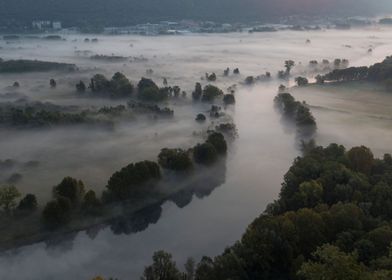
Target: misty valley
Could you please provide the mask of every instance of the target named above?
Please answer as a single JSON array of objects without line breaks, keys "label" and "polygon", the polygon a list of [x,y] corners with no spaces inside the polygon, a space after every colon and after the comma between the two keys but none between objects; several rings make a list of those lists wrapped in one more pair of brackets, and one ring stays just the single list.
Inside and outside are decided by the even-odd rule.
[{"label": "misty valley", "polygon": [[[197,280],[224,279],[392,279],[392,159],[391,155],[392,125],[392,29],[389,25],[376,24],[351,28],[317,28],[304,30],[255,27],[247,32],[203,33],[158,36],[90,34],[69,31],[38,34],[3,35],[0,44],[0,279],[94,279]],[[345,265],[351,268],[346,274],[317,278],[321,271],[345,271]],[[159,271],[165,271],[166,276],[158,277]],[[331,258],[334,266],[327,266]]]}]

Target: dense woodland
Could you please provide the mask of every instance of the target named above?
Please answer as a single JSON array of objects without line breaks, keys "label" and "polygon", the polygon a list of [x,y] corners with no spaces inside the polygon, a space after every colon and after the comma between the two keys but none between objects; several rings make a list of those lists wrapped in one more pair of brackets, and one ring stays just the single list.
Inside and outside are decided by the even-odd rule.
[{"label": "dense woodland", "polygon": [[336,69],[329,73],[323,76],[320,75],[316,77],[317,83],[321,84],[325,82],[359,81],[367,81],[377,83],[386,86],[388,90],[392,90],[392,57],[388,56],[381,62],[375,64],[369,67],[364,66],[360,67],[351,67],[344,69]]},{"label": "dense woodland", "polygon": [[[181,272],[172,259],[170,254],[160,251],[155,253],[152,265],[146,267],[143,279],[195,279],[199,280],[216,279],[302,279],[310,280],[391,279],[392,271],[392,156],[388,153],[381,159],[376,159],[367,147],[355,147],[347,151],[343,146],[332,144],[327,147],[313,147],[306,150],[304,156],[298,157],[284,177],[279,199],[269,205],[264,213],[249,225],[241,239],[215,258],[203,257],[197,265],[191,258],[186,264],[185,272]],[[168,273],[163,278],[159,276],[162,271]]]}]

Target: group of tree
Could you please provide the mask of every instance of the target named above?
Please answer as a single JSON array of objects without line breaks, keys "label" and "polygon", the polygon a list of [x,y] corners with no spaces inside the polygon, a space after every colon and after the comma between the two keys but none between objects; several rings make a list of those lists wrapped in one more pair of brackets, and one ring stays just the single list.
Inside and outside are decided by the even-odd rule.
[{"label": "group of tree", "polygon": [[[89,88],[94,94],[106,96],[114,98],[118,98],[129,97],[133,94],[134,88],[132,84],[124,74],[117,72],[113,76],[109,81],[105,76],[101,74],[97,74],[93,76],[90,80]],[[85,84],[81,80],[76,86],[77,92],[84,92],[86,88]]]},{"label": "group of tree", "polygon": [[14,73],[37,72],[60,71],[74,71],[77,69],[75,65],[71,64],[64,63],[52,62],[33,60],[4,60],[0,58],[0,73]]},{"label": "group of tree", "polygon": [[178,98],[181,94],[183,98],[187,97],[186,96],[186,92],[184,91],[181,93],[181,89],[179,86],[175,86],[171,87],[164,83],[166,87],[159,87],[153,80],[146,78],[142,78],[139,82],[137,86],[138,89],[138,93],[137,97],[141,100],[149,102],[158,102],[163,101],[171,97]]},{"label": "group of tree", "polygon": [[86,193],[85,187],[82,181],[69,177],[65,177],[59,184],[53,187],[53,199],[47,203],[42,212],[42,219],[45,226],[51,230],[56,229],[69,223],[74,215],[100,215],[103,208],[101,201],[97,198],[94,191],[90,190]]},{"label": "group of tree", "polygon": [[390,84],[392,80],[392,56],[385,58],[381,63],[377,63],[369,67],[365,66],[359,67],[351,67],[343,69],[337,69],[323,76],[319,76],[318,80],[323,82],[326,81],[336,82],[357,81],[367,81],[381,84],[386,85],[388,89]]},{"label": "group of tree", "polygon": [[314,117],[306,104],[295,100],[295,98],[289,93],[282,92],[277,95],[274,100],[275,105],[283,114],[284,118],[294,122],[300,132],[301,136],[308,137],[313,135],[317,129],[317,125]]},{"label": "group of tree", "polygon": [[281,79],[285,80],[289,78],[290,76],[291,71],[294,66],[295,66],[295,62],[292,60],[286,60],[284,64],[285,70],[282,70],[278,72],[278,78]]},{"label": "group of tree", "polygon": [[113,174],[109,180],[102,198],[104,202],[120,201],[143,198],[149,195],[155,191],[156,183],[162,178],[162,172],[161,168],[174,171],[184,171],[192,169],[194,163],[204,165],[208,165],[217,161],[218,157],[226,154],[227,150],[227,143],[222,133],[213,131],[209,133],[206,142],[197,145],[191,149],[187,150],[179,149],[172,149],[166,148],[162,149],[158,156],[158,162],[150,161],[144,161],[132,163]]},{"label": "group of tree", "polygon": [[34,212],[37,208],[37,200],[34,194],[26,194],[23,198],[19,200],[19,204],[17,201],[21,196],[21,194],[17,188],[13,185],[4,185],[0,187],[0,207],[5,215],[9,216],[15,214],[15,212],[26,214]]},{"label": "group of tree", "polygon": [[[193,100],[197,101],[200,100],[204,102],[210,102],[214,101],[216,97],[224,96],[224,94],[222,90],[217,87],[213,85],[206,85],[203,90],[202,87],[200,83],[196,83],[195,88],[195,89],[192,93]],[[231,97],[226,97],[229,98]],[[226,100],[229,101],[231,100]]]},{"label": "group of tree", "polygon": [[[194,266],[192,278],[200,280],[231,279],[244,280],[248,279],[339,280],[368,280],[372,279],[385,280],[392,278],[392,156],[388,153],[381,159],[376,159],[368,148],[362,146],[353,148],[347,151],[343,146],[332,144],[327,147],[314,147],[306,152],[303,157],[298,157],[284,177],[279,199],[269,205],[265,211],[249,225],[241,239],[214,258],[204,257]],[[153,264],[147,267],[143,279],[186,279],[167,253],[159,252],[154,255]],[[171,271],[170,276],[158,278],[162,271]]]}]

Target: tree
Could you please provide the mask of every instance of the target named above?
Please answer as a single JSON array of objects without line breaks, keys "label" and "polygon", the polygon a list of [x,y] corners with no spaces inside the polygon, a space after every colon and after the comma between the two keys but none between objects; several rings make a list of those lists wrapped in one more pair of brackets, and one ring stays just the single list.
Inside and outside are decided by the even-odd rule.
[{"label": "tree", "polygon": [[133,92],[133,86],[126,76],[120,72],[116,72],[113,76],[110,82],[110,89],[112,97],[126,97],[130,96]]},{"label": "tree", "polygon": [[222,133],[216,132],[214,132],[209,135],[207,140],[206,143],[208,143],[214,146],[215,150],[220,154],[226,154],[227,150],[227,144],[224,137]]},{"label": "tree", "polygon": [[250,85],[254,84],[255,80],[256,79],[252,76],[247,76],[249,77],[246,77],[245,81],[244,81],[246,85]]},{"label": "tree", "polygon": [[337,247],[329,245],[322,245],[313,255],[315,261],[309,261],[303,264],[298,274],[302,278],[308,280],[361,280],[370,279],[364,266],[358,263],[354,255],[342,253]]},{"label": "tree", "polygon": [[213,81],[211,82],[216,81],[217,78],[215,73],[210,74],[206,73],[206,79],[209,81]]},{"label": "tree", "polygon": [[82,81],[78,81],[80,82],[76,84],[76,88],[77,92],[82,93],[84,93],[86,90],[86,86],[84,82]]},{"label": "tree", "polygon": [[7,185],[0,187],[0,207],[2,207],[4,211],[8,212],[13,209],[16,205],[16,199],[21,196],[20,192],[18,190],[15,186],[11,185]]},{"label": "tree", "polygon": [[19,203],[18,207],[16,208],[19,210],[28,212],[32,212],[36,210],[38,206],[37,200],[35,195],[31,194],[27,194]]},{"label": "tree", "polygon": [[68,198],[70,202],[74,205],[78,205],[81,203],[85,193],[85,188],[83,182],[70,177],[65,177],[58,185],[53,188],[53,193],[55,197],[63,197]]},{"label": "tree", "polygon": [[206,116],[204,114],[200,113],[196,116],[196,121],[199,122],[205,122],[206,120]]},{"label": "tree", "polygon": [[181,149],[168,149],[166,148],[161,150],[160,154],[158,156],[158,161],[160,165],[164,168],[165,168],[178,171],[182,171],[190,169],[192,166],[192,162],[187,152]]},{"label": "tree", "polygon": [[203,164],[210,164],[216,161],[218,154],[217,150],[215,148],[212,144],[208,143],[202,143],[204,144],[199,144],[194,147],[193,150],[193,156],[196,163]]},{"label": "tree", "polygon": [[364,146],[359,146],[361,147],[355,147],[348,151],[347,154],[348,159],[351,167],[354,171],[361,172],[367,175],[370,174],[374,161],[374,157],[372,151],[371,153],[370,149]]},{"label": "tree", "polygon": [[144,196],[148,193],[149,189],[144,184],[152,180],[156,180],[160,179],[161,175],[159,166],[156,162],[148,161],[141,161],[143,162],[132,163],[118,171],[113,174],[110,178],[106,187],[114,198],[118,200],[123,200],[131,198],[140,196]]},{"label": "tree", "polygon": [[240,72],[239,68],[235,68],[233,71],[233,74],[237,74],[236,75],[240,74]]},{"label": "tree", "polygon": [[59,197],[54,200],[47,203],[42,213],[43,221],[46,226],[50,229],[55,229],[66,224],[70,222],[71,218],[71,208],[72,210],[71,201],[67,198],[63,197]]},{"label": "tree", "polygon": [[223,95],[223,91],[218,88],[218,87],[211,85],[207,85],[203,90],[202,101],[209,102],[213,101],[216,97],[221,96]]},{"label": "tree", "polygon": [[298,86],[303,86],[308,85],[309,82],[307,78],[303,77],[296,77],[295,79],[295,83],[296,82]]},{"label": "tree", "polygon": [[110,87],[110,82],[104,75],[100,74],[96,74],[91,78],[89,87],[93,93],[94,92],[101,93],[108,90]]},{"label": "tree", "polygon": [[322,202],[323,192],[323,188],[320,184],[313,180],[301,183],[299,187],[299,195],[302,201],[304,207],[314,208],[316,205]]},{"label": "tree", "polygon": [[188,258],[184,266],[185,270],[185,280],[194,280],[195,276],[195,260],[192,258]]},{"label": "tree", "polygon": [[286,69],[286,73],[289,74],[290,74],[291,70],[295,65],[295,62],[292,60],[286,60],[284,64],[284,66]]},{"label": "tree", "polygon": [[319,84],[324,84],[325,83],[325,79],[322,75],[318,75],[314,78],[316,79],[316,83]]},{"label": "tree", "polygon": [[178,86],[174,86],[173,89],[174,97],[178,98],[180,94],[181,90],[182,89]]},{"label": "tree", "polygon": [[101,214],[102,214],[103,208],[102,202],[97,198],[95,193],[93,190],[89,190],[85,195],[83,199],[82,206],[83,211],[88,214],[90,215],[97,216]]},{"label": "tree", "polygon": [[192,92],[192,96],[194,100],[200,100],[201,97],[203,92],[202,91],[202,87],[200,83],[196,83],[195,88],[196,89]]},{"label": "tree", "polygon": [[50,79],[50,86],[51,88],[55,88],[57,84],[55,80],[54,79]]},{"label": "tree", "polygon": [[163,251],[156,251],[153,256],[153,264],[149,266],[145,267],[143,277],[141,277],[141,280],[181,280],[181,274],[176,266],[176,263],[172,259],[172,255]]},{"label": "tree", "polygon": [[230,105],[235,104],[236,100],[235,102],[235,98],[233,94],[225,94],[223,98],[223,102],[227,105]]}]

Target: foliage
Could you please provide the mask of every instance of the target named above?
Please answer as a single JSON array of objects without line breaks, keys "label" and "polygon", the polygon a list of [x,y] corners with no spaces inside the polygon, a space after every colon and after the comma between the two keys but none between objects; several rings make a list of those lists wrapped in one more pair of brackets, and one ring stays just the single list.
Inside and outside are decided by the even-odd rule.
[{"label": "foliage", "polygon": [[[335,82],[348,81],[367,81],[384,84],[388,89],[388,82],[392,77],[392,57],[386,57],[381,63],[377,63],[369,67],[365,66],[359,67],[353,67],[342,69],[337,69],[321,77],[325,81],[331,81]],[[343,59],[341,63],[345,64],[349,63]]]},{"label": "foliage", "polygon": [[235,104],[236,100],[235,102],[235,98],[233,94],[225,94],[223,98],[223,102],[227,105],[230,105]]},{"label": "foliage", "polygon": [[276,107],[283,113],[284,117],[290,120],[295,121],[296,126],[301,129],[301,134],[308,134],[312,135],[315,131],[317,127],[316,121],[306,104],[296,101],[292,95],[288,93],[279,93],[274,100]]},{"label": "foliage", "polygon": [[95,193],[93,190],[89,190],[84,196],[83,201],[81,206],[83,211],[87,214],[90,215],[97,216],[101,214],[102,214],[103,208],[102,202],[97,198]]},{"label": "foliage", "polygon": [[145,195],[150,190],[145,188],[145,183],[154,180],[160,179],[161,175],[160,169],[158,164],[154,162],[150,161],[143,161],[141,162],[133,163],[123,168],[119,171],[115,172],[110,178],[106,187],[116,200],[124,200],[136,197]]},{"label": "foliage", "polygon": [[3,209],[3,210],[7,212],[11,210],[17,205],[15,200],[22,195],[20,193],[18,190],[15,186],[11,185],[0,186],[0,205]]},{"label": "foliage", "polygon": [[0,73],[13,73],[36,72],[44,72],[56,70],[59,71],[72,71],[76,70],[76,66],[72,64],[61,63],[41,61],[35,60],[0,60]]},{"label": "foliage", "polygon": [[38,206],[37,200],[35,195],[31,194],[27,194],[19,203],[17,209],[21,211],[32,212],[36,210]]},{"label": "foliage", "polygon": [[138,98],[145,101],[157,102],[162,101],[168,98],[171,92],[171,88],[167,87],[161,88],[159,88],[151,79],[143,78],[139,81],[138,86]]},{"label": "foliage", "polygon": [[209,102],[213,101],[215,98],[223,95],[223,91],[218,88],[218,87],[212,85],[208,85],[203,89],[202,100],[202,101]]},{"label": "foliage", "polygon": [[78,205],[82,202],[85,192],[85,188],[83,182],[70,177],[65,177],[58,185],[53,188],[53,194],[55,198],[63,197],[69,199],[70,202],[74,205]]},{"label": "foliage", "polygon": [[240,240],[215,258],[203,257],[196,267],[195,279],[203,280],[224,279],[316,279],[336,280],[357,279],[361,280],[380,279],[391,279],[392,273],[392,156],[388,154],[381,159],[374,159],[370,150],[364,147],[356,147],[348,151],[343,146],[332,144],[325,148],[316,146],[307,148],[303,157],[298,157],[284,177],[279,199],[268,206],[265,212],[251,223]]},{"label": "foliage", "polygon": [[192,92],[192,96],[194,100],[200,100],[201,97],[203,93],[201,84],[200,83],[196,83],[195,88],[196,89]]},{"label": "foliage", "polygon": [[193,150],[193,156],[196,163],[208,165],[213,163],[217,160],[218,154],[217,150],[215,148],[212,144],[208,143],[202,143],[204,144],[199,144],[194,147]]},{"label": "foliage", "polygon": [[86,90],[86,86],[84,82],[82,81],[78,81],[80,82],[76,84],[76,88],[77,92],[82,93],[84,93]]},{"label": "foliage", "polygon": [[[100,74],[95,75],[91,78],[89,87],[94,94],[102,95],[113,98],[117,98],[128,97],[132,95],[133,91],[133,86],[129,80],[128,80],[124,74],[117,72],[113,76],[109,81],[104,75]],[[83,92],[83,88],[84,82],[80,82],[76,85],[78,92]]]},{"label": "foliage", "polygon": [[177,269],[176,264],[172,259],[172,255],[163,251],[156,251],[153,256],[153,264],[145,268],[143,276],[141,280],[181,280],[181,272]]},{"label": "foliage", "polygon": [[161,150],[160,154],[158,156],[158,161],[160,165],[164,168],[173,170],[180,171],[186,170],[192,167],[192,162],[187,152],[181,149],[168,149],[166,148]]},{"label": "foliage", "polygon": [[296,77],[295,79],[295,83],[296,82],[298,86],[304,86],[308,85],[309,82],[307,78],[303,77]]},{"label": "foliage", "polygon": [[196,121],[201,122],[205,122],[206,120],[206,116],[204,114],[200,113],[196,116]]},{"label": "foliage", "polygon": [[43,223],[50,229],[55,229],[61,226],[63,226],[70,222],[71,218],[71,208],[72,210],[71,201],[67,198],[63,197],[59,197],[54,200],[47,203],[42,213]]},{"label": "foliage", "polygon": [[206,142],[207,143],[211,144],[214,147],[218,154],[226,154],[227,150],[227,144],[224,137],[222,133],[218,132],[212,132],[212,133],[208,135],[208,138]]}]

